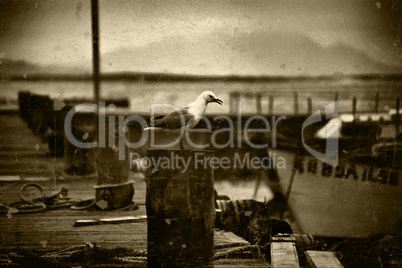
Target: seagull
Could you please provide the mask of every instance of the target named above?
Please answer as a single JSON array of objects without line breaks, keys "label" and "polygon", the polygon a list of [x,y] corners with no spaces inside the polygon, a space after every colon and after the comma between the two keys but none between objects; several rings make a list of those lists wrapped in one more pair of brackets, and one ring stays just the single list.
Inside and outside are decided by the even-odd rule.
[{"label": "seagull", "polygon": [[[206,110],[208,103],[215,102],[222,105],[223,101],[217,98],[215,94],[211,91],[204,91],[198,96],[196,100],[192,102],[185,107],[179,110],[172,112],[165,116],[161,116],[155,117],[150,119],[150,127],[144,128],[144,130],[163,129],[187,129],[195,127],[201,119]],[[181,149],[182,147],[182,143],[180,143]]]}]

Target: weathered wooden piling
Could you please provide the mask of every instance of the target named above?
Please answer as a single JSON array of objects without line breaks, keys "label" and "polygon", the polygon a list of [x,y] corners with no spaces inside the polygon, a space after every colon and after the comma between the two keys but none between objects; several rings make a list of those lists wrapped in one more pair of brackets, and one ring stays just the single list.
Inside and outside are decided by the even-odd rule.
[{"label": "weathered wooden piling", "polygon": [[298,104],[298,94],[297,92],[293,92],[294,106],[294,114],[297,115],[298,115],[299,111]]},{"label": "weathered wooden piling", "polygon": [[256,110],[257,114],[261,114],[262,112],[262,97],[261,93],[256,93],[255,98],[256,96]]},{"label": "weathered wooden piling", "polygon": [[134,193],[133,181],[128,181],[129,161],[128,149],[125,143],[125,138],[126,134],[123,130],[124,126],[117,126],[114,124],[110,124],[111,120],[109,119],[109,124],[98,124],[98,137],[102,135],[105,140],[105,146],[100,146],[102,140],[98,139],[99,145],[97,152],[96,169],[98,178],[97,185],[94,186],[96,192],[95,196],[97,201],[105,201],[100,204],[101,209],[110,210],[121,208],[132,204],[132,200]]},{"label": "weathered wooden piling", "polygon": [[395,122],[396,136],[400,135],[399,134],[400,118],[400,98],[397,98],[396,103],[396,109]]},{"label": "weathered wooden piling", "polygon": [[[151,164],[148,170],[147,183],[146,204],[148,223],[148,267],[213,267],[213,259],[214,253],[213,238],[215,215],[213,181],[213,170],[208,161],[213,157],[213,151],[177,150],[164,150],[148,149],[148,158]],[[181,163],[182,159],[188,163],[187,168]],[[158,161],[162,162],[167,161],[164,165],[157,166]]]},{"label": "weathered wooden piling", "polygon": [[307,113],[309,116],[312,112],[312,98],[310,97],[308,98],[307,99]]},{"label": "weathered wooden piling", "polygon": [[96,124],[97,117],[95,113],[76,113],[72,119],[70,124],[63,127],[70,128],[74,139],[72,140],[67,137],[66,133],[64,133],[64,172],[68,175],[76,175],[80,176],[85,175],[92,175],[96,173],[95,162],[95,149],[81,148],[76,144],[77,141],[83,143],[90,143],[95,141],[97,133]]},{"label": "weathered wooden piling", "polygon": [[375,104],[374,111],[375,113],[379,113],[379,93],[377,90],[375,97]]},{"label": "weathered wooden piling", "polygon": [[271,95],[270,94],[269,99],[268,112],[271,116],[273,114],[274,106],[274,97],[275,96]]},{"label": "weathered wooden piling", "polygon": [[64,152],[63,133],[63,123],[64,123],[62,114],[65,112],[60,109],[54,109],[54,100],[49,98],[49,96],[39,95],[28,92],[19,92],[18,96],[19,102],[19,112],[21,117],[36,136],[40,136],[43,140],[47,140],[50,152],[54,156],[62,156]]},{"label": "weathered wooden piling", "polygon": [[238,110],[238,105],[240,101],[240,93],[238,92],[231,92],[230,95],[230,101],[229,112],[232,114],[236,113]]},{"label": "weathered wooden piling", "polygon": [[357,98],[355,97],[353,97],[352,104],[352,114],[355,115],[357,114]]}]

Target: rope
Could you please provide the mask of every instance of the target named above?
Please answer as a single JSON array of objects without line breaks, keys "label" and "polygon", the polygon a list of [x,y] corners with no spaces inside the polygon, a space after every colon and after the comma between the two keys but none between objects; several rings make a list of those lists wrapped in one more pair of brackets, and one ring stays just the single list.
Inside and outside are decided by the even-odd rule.
[{"label": "rope", "polygon": [[245,244],[244,242],[234,242],[232,243],[225,244],[219,245],[215,245],[215,249],[221,249],[234,247],[247,246],[249,246],[248,244],[246,245]]},{"label": "rope", "polygon": [[[236,247],[225,251],[223,252],[215,253],[214,255],[214,259],[216,260],[218,259],[229,258],[230,255],[244,253],[249,251],[256,250],[258,251],[258,256],[262,257],[261,256],[261,246],[251,245],[241,246],[237,246],[238,243],[230,243],[227,248],[232,247],[235,245]],[[121,262],[128,263],[147,263],[147,257],[145,256],[129,256],[125,257],[115,257],[114,259]],[[226,248],[225,246],[221,246],[215,247],[215,249],[224,248]]]},{"label": "rope", "polygon": [[[10,212],[12,214],[17,214],[34,213],[43,211],[47,210],[47,206],[42,202],[38,202],[38,203],[18,204],[14,206],[9,206],[8,208],[8,212]],[[12,211],[12,209],[15,209],[15,211]]]},{"label": "rope", "polygon": [[33,203],[36,201],[33,199],[31,199],[25,196],[24,195],[23,193],[26,188],[31,187],[37,188],[40,192],[41,196],[40,198],[35,198],[38,199],[43,198],[44,196],[43,188],[38,184],[34,183],[28,183],[23,185],[22,185],[19,191],[19,196],[21,200],[26,202],[29,203]]},{"label": "rope", "polygon": [[230,249],[224,252],[215,253],[215,260],[225,258],[229,258],[229,255],[241,253],[245,253],[244,252],[253,250],[257,249],[258,251],[258,256],[261,257],[261,246],[255,245],[246,245],[248,246],[235,247],[237,248]]},{"label": "rope", "polygon": [[43,258],[59,258],[70,257],[74,254],[80,252],[81,252],[87,249],[92,249],[96,247],[91,243],[85,243],[87,244],[83,245],[74,246],[64,249],[54,252],[46,254],[41,256]]},{"label": "rope", "polygon": [[[0,205],[0,214],[5,214],[9,213],[12,214],[35,213],[43,211],[49,209],[54,209],[68,207],[75,210],[83,210],[92,207],[95,203],[95,199],[91,199],[82,201],[70,200],[66,197],[68,193],[67,189],[63,187],[58,193],[51,196],[45,196],[43,189],[39,184],[33,183],[27,183],[22,185],[19,191],[19,196],[22,201],[14,202],[10,204],[4,204]],[[34,188],[39,191],[40,195],[39,197],[31,198],[25,195],[27,194],[23,192],[25,192],[28,187]],[[78,207],[78,205],[90,201],[92,202],[90,204],[82,207]]]},{"label": "rope", "polygon": [[[85,210],[92,207],[92,206],[96,205],[96,199],[94,198],[92,198],[87,200],[76,202],[76,204],[71,206],[70,209],[75,210]],[[90,202],[91,200],[91,203],[87,205],[81,206],[79,206],[79,204],[86,203],[86,202]]]},{"label": "rope", "polygon": [[[87,243],[83,245],[74,246],[54,252],[49,253],[36,257],[45,261],[61,262],[60,258],[61,259],[67,259],[71,257],[76,254],[80,254],[81,252],[93,250],[98,247],[91,243]],[[223,252],[215,253],[214,258],[215,260],[225,258],[229,258],[235,254],[240,254],[245,253],[250,254],[251,252],[256,250],[258,254],[257,256],[260,258],[262,257],[261,251],[262,247],[255,245],[249,245],[237,246],[238,243],[232,243],[227,245],[215,247],[215,249],[229,248]],[[145,249],[144,251],[140,251],[134,256],[117,257],[113,257],[113,260],[117,262],[131,264],[147,264],[147,252]],[[22,255],[17,255],[21,258],[25,257]],[[19,261],[13,258],[18,263]],[[231,248],[233,246],[237,247]],[[244,256],[239,256],[244,258]]]},{"label": "rope", "polygon": [[114,259],[121,262],[130,263],[147,263],[147,257],[145,256],[130,256],[126,257],[114,257]]}]

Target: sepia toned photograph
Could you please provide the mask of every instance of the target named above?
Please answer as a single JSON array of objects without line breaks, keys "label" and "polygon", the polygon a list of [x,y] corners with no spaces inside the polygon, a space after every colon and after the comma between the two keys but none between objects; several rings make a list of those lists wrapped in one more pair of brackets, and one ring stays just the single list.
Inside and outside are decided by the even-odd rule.
[{"label": "sepia toned photograph", "polygon": [[200,267],[232,268],[243,267],[301,268],[402,268],[402,50],[402,2],[398,0],[29,0],[0,0],[0,267],[145,267],[149,268]]}]

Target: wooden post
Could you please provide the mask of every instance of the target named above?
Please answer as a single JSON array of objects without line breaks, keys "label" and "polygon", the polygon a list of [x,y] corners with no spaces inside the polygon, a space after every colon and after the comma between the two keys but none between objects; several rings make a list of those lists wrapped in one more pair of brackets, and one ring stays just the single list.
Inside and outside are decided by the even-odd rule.
[{"label": "wooden post", "polygon": [[352,114],[355,116],[357,113],[357,98],[355,97],[353,97],[352,104]]},{"label": "wooden post", "polygon": [[[147,183],[146,204],[148,224],[148,267],[209,267],[213,266],[214,249],[213,238],[215,216],[213,178],[213,170],[205,158],[213,157],[213,151],[173,150],[164,150],[148,149],[148,157],[152,163],[147,175]],[[176,165],[174,159],[182,159],[188,163],[187,167]],[[154,165],[160,160],[172,162],[164,167]]]},{"label": "wooden post", "polygon": [[293,93],[294,101],[294,114],[297,115],[298,115],[298,93],[296,92]]},{"label": "wooden post", "polygon": [[[99,15],[98,0],[91,0],[92,34],[93,64],[93,75],[92,77],[94,89],[94,101],[98,106],[96,113],[96,126],[98,147],[96,151],[96,166],[98,178],[97,185],[93,187],[96,189],[96,199],[98,206],[102,209],[112,210],[131,205],[134,192],[133,182],[128,182],[128,173],[129,165],[127,148],[124,143],[125,152],[121,152],[120,142],[121,143],[126,141],[120,138],[125,134],[113,124],[106,124],[106,120],[105,110],[100,111],[100,60],[99,45],[100,41],[99,26]],[[120,154],[124,154],[124,159],[120,159]],[[110,143],[114,141],[114,146]],[[107,145],[105,141],[109,141]]]},{"label": "wooden post", "polygon": [[99,47],[99,29],[98,4],[98,0],[91,0],[91,4],[92,30],[92,37],[93,59],[93,74],[94,96],[94,100],[98,105],[99,99],[99,72],[100,68]]},{"label": "wooden post", "polygon": [[230,95],[230,103],[229,112],[230,114],[234,114],[237,113],[238,109],[238,104],[240,100],[240,93],[238,92],[231,92]]},{"label": "wooden post", "polygon": [[273,114],[274,106],[274,97],[275,96],[271,95],[269,97],[269,101],[268,110],[269,108],[268,112],[270,116],[271,115]]},{"label": "wooden post", "polygon": [[232,114],[234,113],[234,92],[230,92],[229,97],[229,113]]},{"label": "wooden post", "polygon": [[375,113],[379,113],[379,93],[377,90],[375,97],[375,106],[374,111]]},{"label": "wooden post", "polygon": [[334,113],[337,115],[339,112],[339,92],[337,91],[336,90],[334,99],[335,105],[335,109]]},{"label": "wooden post", "polygon": [[[94,175],[96,172],[96,159],[95,154],[96,148],[81,148],[76,145],[74,141],[69,140],[63,128],[64,144],[64,171],[66,175],[77,176],[83,176]],[[91,143],[96,141],[97,132],[97,113],[85,112],[76,112],[69,126],[63,126],[70,128],[73,135],[76,140],[82,143]],[[64,107],[67,109],[59,115],[62,117],[58,119],[64,123],[66,114],[65,111],[72,108],[70,107]]]},{"label": "wooden post", "polygon": [[110,119],[115,119],[114,115],[108,116],[105,114],[100,114],[100,116],[109,117],[108,124],[99,127],[99,132],[104,130],[104,137],[107,143],[107,145],[102,148],[97,148],[97,157],[96,166],[98,178],[97,185],[94,186],[96,193],[96,200],[100,204],[97,206],[104,210],[111,210],[125,207],[131,204],[134,193],[133,181],[128,181],[129,164],[129,156],[128,147],[125,143],[126,137],[129,134],[124,131],[127,127],[120,121],[118,125]]},{"label": "wooden post", "polygon": [[400,98],[397,98],[396,103],[396,110],[395,121],[396,137],[399,135],[399,131],[400,117]]},{"label": "wooden post", "polygon": [[307,113],[309,116],[312,112],[312,98],[310,97],[308,98],[307,99]]},{"label": "wooden post", "polygon": [[262,102],[261,104],[262,98],[261,93],[256,93],[255,98],[256,96],[256,108],[257,114],[261,114],[262,112]]}]

